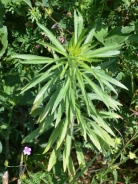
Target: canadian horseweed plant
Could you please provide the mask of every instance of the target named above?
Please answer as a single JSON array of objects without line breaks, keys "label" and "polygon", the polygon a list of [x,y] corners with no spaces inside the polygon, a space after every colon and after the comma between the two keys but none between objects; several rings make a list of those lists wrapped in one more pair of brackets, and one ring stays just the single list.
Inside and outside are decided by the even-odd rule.
[{"label": "canadian horseweed plant", "polygon": [[[38,28],[41,28],[50,41],[50,43],[39,41],[36,43],[52,50],[53,58],[33,55],[14,55],[12,58],[22,59],[19,61],[24,64],[43,64],[44,68],[38,72],[38,75],[23,88],[21,94],[33,87],[41,83],[41,88],[35,99],[31,110],[31,114],[35,115],[36,112],[40,112],[37,122],[40,126],[36,129],[25,138],[22,143],[29,142],[46,131],[53,127],[53,131],[43,153],[47,152],[53,148],[49,159],[48,170],[49,172],[56,162],[62,151],[63,154],[63,164],[64,172],[67,168],[74,177],[75,170],[72,159],[70,155],[72,147],[76,149],[78,162],[80,166],[85,166],[85,161],[82,150],[79,146],[75,135],[78,130],[80,135],[87,143],[87,139],[91,140],[93,147],[97,149],[100,152],[108,151],[110,147],[114,149],[117,147],[115,139],[116,138],[114,133],[106,122],[106,119],[111,118],[120,118],[120,116],[113,112],[119,109],[120,103],[113,98],[113,93],[117,95],[117,90],[113,87],[116,86],[126,89],[125,86],[113,78],[101,68],[102,58],[108,58],[117,56],[120,52],[121,45],[116,44],[108,45],[97,49],[97,45],[94,41],[93,37],[96,31],[96,24],[90,30],[84,29],[83,22],[83,18],[79,12],[74,11],[74,33],[72,37],[65,47],[58,41],[51,31],[37,21]],[[95,101],[98,101],[106,107],[107,111],[103,110],[95,105]]]}]

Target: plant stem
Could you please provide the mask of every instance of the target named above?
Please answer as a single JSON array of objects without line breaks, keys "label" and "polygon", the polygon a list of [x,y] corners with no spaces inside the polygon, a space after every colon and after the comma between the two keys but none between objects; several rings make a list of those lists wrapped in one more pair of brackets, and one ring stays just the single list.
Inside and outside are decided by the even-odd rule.
[{"label": "plant stem", "polygon": [[12,108],[10,108],[9,115],[8,127],[7,134],[5,138],[5,158],[8,162],[9,156],[9,138],[10,130],[10,126],[12,115]]}]

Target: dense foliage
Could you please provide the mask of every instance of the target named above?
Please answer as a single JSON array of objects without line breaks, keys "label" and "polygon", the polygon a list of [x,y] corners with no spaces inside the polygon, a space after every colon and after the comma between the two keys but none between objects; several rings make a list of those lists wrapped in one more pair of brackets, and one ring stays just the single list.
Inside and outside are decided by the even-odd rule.
[{"label": "dense foliage", "polygon": [[0,98],[0,176],[8,169],[10,182],[15,183],[19,182],[26,183],[57,183],[61,184],[66,183],[99,183],[137,183],[137,167],[138,161],[137,156],[138,118],[138,66],[137,62],[138,54],[137,48],[138,36],[138,2],[135,0],[81,0],[75,1],[53,0],[1,0],[0,5]]}]

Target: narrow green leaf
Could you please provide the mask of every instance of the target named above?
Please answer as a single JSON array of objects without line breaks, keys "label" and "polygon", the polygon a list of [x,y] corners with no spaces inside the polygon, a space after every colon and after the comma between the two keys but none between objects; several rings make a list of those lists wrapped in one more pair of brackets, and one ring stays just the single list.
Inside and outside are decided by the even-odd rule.
[{"label": "narrow green leaf", "polygon": [[72,141],[71,131],[72,130],[68,129],[67,133],[65,146],[63,154],[63,164],[64,172],[65,172],[67,167],[68,167],[69,160],[71,148],[71,139]]},{"label": "narrow green leaf", "polygon": [[[48,89],[50,89],[50,87],[54,84],[58,77],[57,76],[53,76],[53,78],[46,83],[41,89],[37,95],[35,99],[33,104],[37,103],[38,100],[45,94]],[[43,97],[43,99],[44,99],[44,98]]]},{"label": "narrow green leaf", "polygon": [[66,51],[59,41],[58,41],[51,31],[44,26],[37,22],[37,25],[44,31],[51,41],[58,49],[59,50],[63,53],[65,54],[63,55],[66,55]]},{"label": "narrow green leaf", "polygon": [[105,104],[108,108],[110,104],[109,103],[107,100],[107,96],[105,92],[101,90],[101,88],[90,80],[87,76],[83,74],[84,77],[88,83],[92,88],[94,91]]},{"label": "narrow green leaf", "polygon": [[[81,33],[78,38],[77,43],[75,47],[75,51],[76,49],[81,49],[81,52],[83,52],[83,53],[90,48],[88,47],[88,44],[82,44],[86,37],[87,30],[85,29]],[[81,44],[82,44],[82,45]]]},{"label": "narrow green leaf", "polygon": [[81,66],[88,72],[86,73],[89,73],[93,75],[99,82],[102,87],[102,85],[101,78],[98,76],[96,71],[98,70],[93,70],[95,69],[90,67],[86,64],[84,62]]},{"label": "narrow green leaf", "polygon": [[101,100],[97,94],[93,93],[88,93],[88,96],[90,100],[97,100],[101,101]]},{"label": "narrow green leaf", "polygon": [[84,44],[91,43],[95,32],[96,27],[96,23],[89,32],[85,40]]},{"label": "narrow green leaf", "polygon": [[47,152],[52,146],[59,136],[60,135],[59,132],[61,132],[63,124],[64,121],[61,121],[58,125],[53,131],[48,141],[48,143],[43,153],[43,154]]},{"label": "narrow green leaf", "polygon": [[85,140],[87,140],[86,133],[86,123],[84,119],[83,120],[83,116],[81,116],[81,113],[79,107],[76,106],[76,114],[77,122],[79,125],[81,129],[82,134]]},{"label": "narrow green leaf", "polygon": [[87,108],[88,116],[90,113],[90,109],[88,101],[87,93],[86,93],[83,79],[80,72],[78,70],[77,72],[76,75],[77,73],[77,78],[79,85],[80,88],[83,96],[84,98],[85,103]]},{"label": "narrow green leaf", "polygon": [[33,117],[33,114],[37,108],[41,107],[41,112],[42,112],[43,107],[41,106],[43,101],[43,97],[40,97],[42,98],[38,98],[40,99],[33,105],[31,109],[30,114],[32,114]]},{"label": "narrow green leaf", "polygon": [[66,103],[62,100],[58,108],[56,120],[55,125],[55,128],[61,120],[62,116],[64,112],[65,104]]},{"label": "narrow green leaf", "polygon": [[68,119],[67,117],[63,123],[63,126],[62,126],[59,138],[57,142],[56,150],[57,149],[58,149],[64,140],[65,136],[66,136],[68,124],[69,122],[68,123]]},{"label": "narrow green leaf", "polygon": [[115,100],[109,96],[107,94],[106,98],[110,107],[115,110],[119,110],[119,106],[122,106],[121,102],[120,104],[117,100]]},{"label": "narrow green leaf", "polygon": [[26,60],[38,60],[36,59],[41,60],[41,59],[44,60],[48,60],[46,59],[50,60],[53,58],[51,58],[40,56],[28,54],[15,54],[17,55],[12,55],[11,58],[14,58]]},{"label": "narrow green leaf", "polygon": [[53,114],[48,116],[40,123],[39,127],[40,125],[40,129],[39,134],[41,134],[47,130],[48,130],[49,125],[51,127],[53,123],[54,119],[54,115]]},{"label": "narrow green leaf", "polygon": [[[111,127],[106,126],[108,127],[108,130],[103,130],[102,127],[103,129],[102,125],[101,127],[94,122],[89,121],[90,126],[91,126],[95,129],[91,129],[89,126],[89,132],[91,132],[92,134],[92,132],[98,136],[98,139],[99,143],[102,149],[103,142],[105,142],[105,143],[104,147],[106,144],[111,146],[114,147],[115,147],[115,144],[114,139],[112,139],[108,133],[105,131],[108,131],[110,129],[112,131],[110,128]],[[100,139],[99,139],[100,136],[102,138]],[[103,140],[101,143],[101,139]]]},{"label": "narrow green leaf", "polygon": [[60,88],[59,88],[52,94],[51,95],[50,99],[42,112],[39,117],[38,122],[42,122],[43,120],[47,115],[53,107],[53,105],[56,99],[58,94],[59,94]]},{"label": "narrow green leaf", "polygon": [[109,88],[107,89],[109,89],[115,93],[117,96],[118,94],[114,87],[113,88],[113,84],[112,86],[108,81],[104,80],[101,78],[101,80],[103,83],[104,84]]},{"label": "narrow green leaf", "polygon": [[54,118],[52,114],[51,116],[47,117],[48,118],[44,120],[39,126],[40,127],[36,129],[23,139],[22,143],[30,142],[31,141],[35,138],[36,138],[42,134],[47,130],[48,126],[50,126],[53,121],[53,117]]},{"label": "narrow green leaf", "polygon": [[107,111],[100,111],[99,114],[104,118],[112,118],[116,119],[117,118],[121,118],[122,120],[122,117],[116,113]]},{"label": "narrow green leaf", "polygon": [[48,47],[61,54],[67,57],[67,53],[64,52],[59,49],[57,48],[59,47],[54,47],[54,46],[49,44],[49,43],[38,41],[37,42],[37,43],[42,45],[46,47]]},{"label": "narrow green leaf", "polygon": [[53,113],[61,101],[64,97],[69,87],[70,81],[68,77],[67,77],[64,83],[61,87],[60,91],[56,99],[54,105],[53,103],[52,113]]},{"label": "narrow green leaf", "polygon": [[73,88],[70,89],[71,93],[71,103],[72,101],[71,106],[73,106],[72,109],[75,110],[76,103],[76,99],[75,92]]},{"label": "narrow green leaf", "polygon": [[98,140],[101,148],[102,145],[100,143],[99,137],[101,137],[101,140],[102,138],[105,142],[105,139],[101,132],[102,128],[98,125],[97,126],[96,122],[89,120],[91,119],[85,118],[87,119],[87,123],[89,123],[87,126],[88,130],[89,128],[89,133],[92,131],[97,137],[98,135]]},{"label": "narrow green leaf", "polygon": [[55,164],[60,153],[60,151],[61,153],[62,143],[58,149],[56,149],[54,148],[50,157],[48,165],[48,169],[46,170],[50,171]]},{"label": "narrow green leaf", "polygon": [[75,176],[75,169],[72,158],[70,157],[72,156],[69,156],[69,160],[68,167],[69,173],[71,173],[71,174],[70,178]]},{"label": "narrow green leaf", "polygon": [[85,166],[85,162],[84,155],[81,148],[77,145],[75,145],[76,153],[77,153],[77,157],[79,165],[79,166],[83,167],[81,166]]},{"label": "narrow green leaf", "polygon": [[[109,51],[101,53],[91,53],[93,52],[85,54],[84,56],[88,58],[100,58],[109,57],[113,57],[120,54],[120,51],[114,50],[113,51]],[[98,50],[98,49],[97,48],[97,50]]]},{"label": "narrow green leaf", "polygon": [[76,45],[78,37],[77,38],[78,34],[78,18],[76,12],[76,10],[74,10],[74,39],[75,45]]},{"label": "narrow green leaf", "polygon": [[44,64],[48,63],[51,64],[57,61],[60,62],[62,61],[62,63],[65,59],[65,57],[62,57],[54,59],[52,58],[40,56],[34,55],[20,54],[22,55],[15,55],[11,56],[11,58],[22,59],[26,61],[20,61],[20,63],[29,64]]},{"label": "narrow green leaf", "polygon": [[39,135],[40,128],[38,128],[36,129],[23,139],[22,144],[28,142],[29,142],[35,138],[37,138]]},{"label": "narrow green leaf", "polygon": [[102,57],[111,57],[119,54],[121,52],[117,49],[120,49],[121,45],[119,45],[115,44],[117,45],[112,45],[104,47],[94,50],[91,51],[84,54],[84,57],[88,58],[99,57],[99,58]]},{"label": "narrow green leaf", "polygon": [[22,93],[35,86],[47,78],[47,77],[50,72],[51,71],[57,68],[58,68],[58,67],[63,65],[63,63],[59,63],[59,64],[52,66],[48,71],[44,73],[39,75],[36,77],[28,84],[23,88],[21,93]]},{"label": "narrow green leaf", "polygon": [[80,15],[79,11],[77,11],[78,13],[78,39],[81,34],[83,30],[83,18],[81,14]]},{"label": "narrow green leaf", "polygon": [[117,108],[118,110],[118,106],[122,105],[120,103],[116,101],[108,95],[105,91],[101,90],[101,88],[90,80],[87,76],[83,74],[83,75],[88,83],[92,88],[97,95],[101,100],[101,101],[105,103],[105,105],[109,108],[110,107],[116,110]]},{"label": "narrow green leaf", "polygon": [[100,125],[100,127],[101,127],[106,131],[112,135],[112,136],[116,136],[115,135],[111,129],[104,121],[101,117],[97,115],[97,117],[93,115],[90,116],[96,121],[94,122],[98,122],[96,123]]},{"label": "narrow green leaf", "polygon": [[61,80],[65,77],[69,64],[67,62],[64,68],[64,65],[61,73],[60,76],[60,80]]},{"label": "narrow green leaf", "polygon": [[100,152],[102,151],[101,144],[100,146],[99,139],[96,135],[93,130],[89,129],[91,128],[87,126],[87,134],[91,140],[92,142],[99,151]]},{"label": "narrow green leaf", "polygon": [[124,85],[115,79],[104,73],[106,72],[99,70],[95,70],[97,75],[98,76],[104,80],[108,81],[113,84],[117,86],[125,89],[128,90]]},{"label": "narrow green leaf", "polygon": [[39,59],[35,60],[30,60],[20,61],[20,63],[25,64],[45,64],[55,62],[53,59],[50,59],[46,60],[48,59],[41,60],[43,59],[37,60]]}]

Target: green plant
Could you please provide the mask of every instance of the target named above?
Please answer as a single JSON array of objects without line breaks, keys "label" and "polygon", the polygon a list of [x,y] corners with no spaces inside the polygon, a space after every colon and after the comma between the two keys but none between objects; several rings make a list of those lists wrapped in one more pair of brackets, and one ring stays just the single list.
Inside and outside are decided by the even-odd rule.
[{"label": "green plant", "polygon": [[[37,24],[45,33],[53,44],[39,41],[37,43],[51,49],[54,58],[31,55],[15,55],[11,57],[26,60],[19,62],[27,64],[45,64],[44,67],[32,81],[23,88],[22,93],[26,91],[40,83],[42,84],[42,86],[34,101],[34,104],[31,110],[33,116],[39,109],[39,117],[37,123],[39,123],[39,127],[35,130],[23,140],[23,143],[28,142],[37,136],[41,135],[44,132],[53,127],[54,128],[46,147],[44,153],[48,152],[53,146],[53,150],[49,160],[48,169],[49,170],[53,167],[62,149],[63,149],[63,165],[64,171],[68,168],[72,175],[74,174],[73,163],[70,153],[73,145],[77,152],[78,161],[80,166],[85,164],[83,153],[81,148],[78,148],[75,136],[78,131],[81,137],[83,137],[85,141],[91,140],[94,147],[103,153],[111,147],[116,148],[115,140],[115,135],[108,124],[106,123],[106,119],[111,118],[120,118],[120,116],[113,112],[118,109],[121,104],[113,99],[112,91],[117,95],[117,92],[113,85],[126,89],[124,85],[114,79],[100,67],[97,63],[101,63],[103,58],[113,57],[119,54],[120,45],[116,44],[106,46],[101,48],[97,48],[97,44],[93,40],[93,35],[95,34],[96,26],[95,24],[91,30],[84,29],[83,24],[83,18],[79,12],[74,11],[74,33],[66,48],[61,44],[52,33],[52,32],[38,22]],[[95,102],[99,101],[108,110],[99,109]]]},{"label": "green plant", "polygon": [[[73,168],[71,172],[62,171],[63,151],[65,153],[65,147],[67,134],[63,134],[64,138],[62,142],[61,150],[58,156],[58,151],[53,152],[57,155],[54,161],[49,163],[56,163],[50,172],[50,176],[54,184],[67,182],[71,182],[71,179],[73,183],[137,183],[137,158],[138,154],[134,154],[137,147],[137,134],[138,134],[137,122],[138,122],[138,65],[137,62],[138,53],[137,53],[138,31],[138,14],[137,14],[138,2],[136,0],[103,0],[99,2],[95,0],[65,1],[65,0],[0,0],[0,176],[2,176],[9,161],[9,165],[19,165],[20,155],[23,146],[30,146],[32,148],[32,155],[29,157],[26,164],[29,173],[36,174],[38,172],[44,173],[48,165],[48,160],[53,150],[55,150],[60,144],[59,140],[61,140],[61,131],[63,132],[65,127],[58,133],[56,140],[45,154],[42,154],[43,150],[49,145],[48,140],[58,123],[60,125],[66,121],[66,114],[71,114],[70,109],[73,109],[73,118],[74,119],[73,132],[71,136],[72,144],[71,145],[70,157],[74,166],[69,166],[69,168]],[[108,83],[116,90],[116,94],[103,83],[102,93],[103,91],[116,101],[118,100],[123,106],[118,106],[118,112],[121,118],[115,114],[115,118],[107,118],[107,116],[103,115],[102,111],[106,112],[109,115],[110,112],[114,113],[116,111],[110,107],[109,108],[105,104],[105,102],[99,98],[84,76],[85,75],[101,89],[103,81],[99,77],[101,84],[98,81],[95,76],[102,71],[102,77],[105,74],[123,83],[129,90],[122,89],[109,82]],[[75,91],[75,108],[73,105],[69,92],[64,95],[61,101],[55,110],[53,119],[50,117],[52,110],[50,110],[46,118],[46,124],[49,121],[48,125],[45,124],[44,120],[35,124],[39,115],[42,115],[42,112],[47,105],[51,96],[52,97],[58,88],[64,88],[67,78],[71,78],[70,88],[67,88],[67,91]],[[81,58],[75,53],[86,46],[86,49],[95,52],[97,49],[105,47],[110,47],[111,45],[118,45],[117,52],[120,44],[121,52],[114,57],[98,58],[99,62],[94,62],[92,60],[97,58],[92,58],[89,62],[82,59],[82,54],[87,54],[81,50],[80,52]],[[71,49],[71,38],[74,31],[73,14],[74,9],[77,9],[83,17],[84,36],[78,38],[84,39],[77,50],[77,46],[73,45]],[[48,65],[44,64],[46,62],[34,65],[34,63],[28,64],[28,58],[22,65],[21,59],[11,61],[10,56],[19,53],[19,54],[29,54],[52,58],[54,58],[53,63]],[[115,136],[110,134],[115,146],[114,147],[107,144],[99,137],[98,130],[104,129],[97,122],[98,130],[93,128],[96,122],[93,118],[97,114],[104,120],[105,125],[112,130]],[[64,57],[63,62],[60,67],[49,72],[49,77],[47,77],[40,83],[21,94],[19,94],[22,87],[31,82],[38,74],[42,75],[52,68],[50,68],[61,63],[62,56]],[[56,52],[54,44],[50,39],[50,35],[41,28],[42,25],[38,26],[35,20],[46,26],[46,29],[50,30],[61,44],[68,56],[64,56],[61,53]],[[48,94],[45,93],[42,95],[44,98],[39,102],[34,104],[39,107],[33,107],[31,115],[29,113],[32,104],[38,93],[46,85]],[[10,174],[10,182],[19,176],[19,168],[7,166]],[[89,44],[84,46],[84,43],[87,36],[92,29],[93,40]],[[96,110],[96,113],[91,117],[91,108],[90,115],[87,113],[91,102]],[[76,71],[74,80],[77,83],[74,85],[71,77],[68,77],[68,71]],[[91,71],[83,67],[84,64],[91,68],[95,75],[91,74]],[[69,111],[68,112],[65,103],[69,97]],[[76,19],[78,22],[81,22],[81,17],[77,12]],[[75,62],[67,62],[73,60],[69,55],[71,52],[74,56]],[[48,80],[51,81],[53,77],[53,85],[49,88]],[[79,108],[81,113],[80,117],[82,118],[79,120],[78,114],[76,113]],[[96,158],[91,165],[89,162],[96,154]],[[81,82],[77,79],[79,71],[81,75]],[[61,78],[58,78],[59,72],[58,69],[61,70]],[[29,143],[24,142],[22,145],[21,142],[25,138]],[[131,159],[123,162],[128,155]],[[68,128],[70,124],[71,117],[68,118]],[[102,148],[102,153],[98,155],[96,154]],[[83,83],[84,91],[82,91],[82,85],[79,84]],[[25,177],[29,177],[29,175],[25,172]],[[62,73],[65,67],[65,74]],[[66,69],[66,63],[69,63]],[[45,44],[47,41],[50,45]],[[86,100],[88,104],[86,108]],[[115,159],[119,153],[119,157]],[[105,137],[104,133],[102,138]],[[73,88],[75,86],[76,91]],[[9,160],[5,162],[5,159]],[[103,141],[103,146],[101,143]],[[94,134],[97,131],[97,134]]]},{"label": "green plant", "polygon": [[[46,184],[52,184],[52,179],[49,173],[45,172],[47,171],[43,172],[31,173],[28,171],[29,178],[25,178],[20,181],[24,184],[33,184],[31,183],[37,184],[41,184],[42,182]],[[24,177],[26,176],[22,176],[22,178]]]}]

